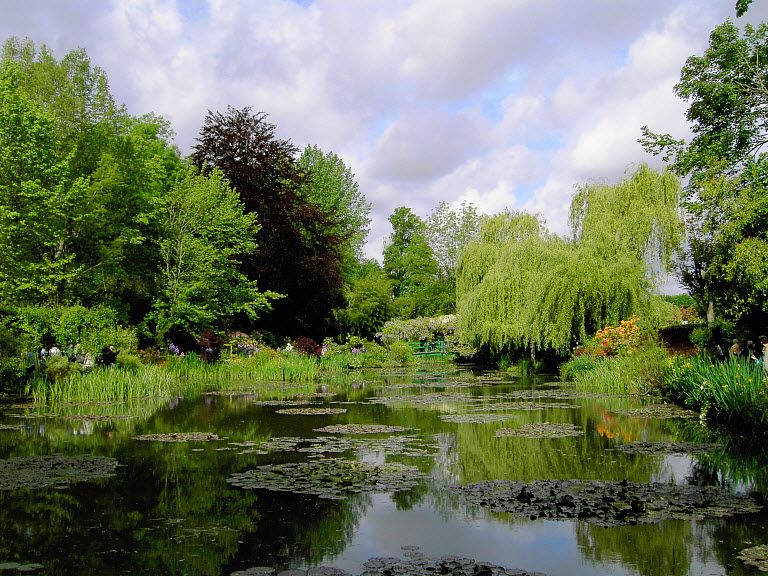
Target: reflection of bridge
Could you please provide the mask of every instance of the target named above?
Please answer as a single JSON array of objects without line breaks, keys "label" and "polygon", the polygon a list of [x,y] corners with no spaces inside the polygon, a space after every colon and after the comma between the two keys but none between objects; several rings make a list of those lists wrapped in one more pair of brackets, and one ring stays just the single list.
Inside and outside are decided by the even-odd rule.
[{"label": "reflection of bridge", "polygon": [[414,342],[409,342],[409,343],[414,355],[425,356],[435,356],[435,357],[456,355],[457,353],[446,349],[446,343],[442,340],[431,342],[422,341]]}]

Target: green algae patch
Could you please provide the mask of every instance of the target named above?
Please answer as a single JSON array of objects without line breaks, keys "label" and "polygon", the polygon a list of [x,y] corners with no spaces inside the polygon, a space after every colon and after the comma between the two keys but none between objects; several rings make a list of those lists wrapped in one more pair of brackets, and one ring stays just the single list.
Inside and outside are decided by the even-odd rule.
[{"label": "green algae patch", "polygon": [[348,411],[344,408],[332,408],[325,407],[321,408],[289,408],[276,410],[276,413],[286,415],[329,415],[342,414]]},{"label": "green algae patch", "polygon": [[337,459],[328,459],[308,462],[276,464],[260,466],[242,473],[233,474],[226,482],[243,489],[259,489],[316,495],[322,498],[341,499],[356,493],[389,492],[405,491],[417,486],[425,476],[416,467],[394,462],[378,465],[370,463]]},{"label": "green algae patch", "polygon": [[768,545],[761,545],[758,546],[747,548],[741,551],[737,558],[743,561],[744,563],[755,567],[759,570],[768,573]]},{"label": "green algae patch", "polygon": [[582,429],[572,424],[564,423],[546,423],[532,423],[526,424],[517,429],[502,428],[495,431],[496,437],[518,437],[539,439],[550,438],[558,438],[582,436],[585,434]]},{"label": "green algae patch", "polygon": [[493,512],[506,512],[516,516],[534,519],[569,520],[574,519],[605,527],[656,522],[667,519],[717,518],[759,512],[762,508],[748,496],[734,494],[717,486],[678,485],[663,483],[640,483],[599,481],[541,480],[528,483],[499,480],[449,487],[450,491],[457,494],[468,502],[489,509]]},{"label": "green algae patch", "polygon": [[474,413],[472,414],[454,414],[440,415],[440,419],[446,422],[455,423],[471,423],[480,424],[505,421],[515,418],[515,415],[508,414],[488,413]]},{"label": "green algae patch", "polygon": [[163,433],[139,435],[133,437],[134,440],[173,443],[196,442],[217,441],[226,439],[212,433],[200,432],[177,432],[175,433]]},{"label": "green algae patch", "polygon": [[313,430],[320,432],[338,434],[383,434],[409,431],[411,429],[399,426],[394,426],[374,424],[341,424],[337,425],[331,425],[319,428]]},{"label": "green algae patch", "polygon": [[661,454],[703,454],[711,452],[722,446],[715,444],[705,444],[685,442],[649,442],[641,441],[616,446],[614,449],[629,454],[644,454],[648,455]]},{"label": "green algae patch", "polygon": [[87,455],[71,456],[66,456],[59,454],[44,456],[32,456],[0,460],[0,490],[34,489],[51,488],[65,488],[70,484],[87,481],[108,478],[114,475],[118,462],[112,458]]}]

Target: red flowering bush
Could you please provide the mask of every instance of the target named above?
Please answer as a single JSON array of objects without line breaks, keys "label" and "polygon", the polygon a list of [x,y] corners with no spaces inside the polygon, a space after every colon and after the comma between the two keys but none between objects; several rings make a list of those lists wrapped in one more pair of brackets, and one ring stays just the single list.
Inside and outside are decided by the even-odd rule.
[{"label": "red flowering bush", "polygon": [[293,347],[296,351],[307,355],[316,356],[320,356],[322,349],[318,343],[309,337],[299,336],[293,343]]}]

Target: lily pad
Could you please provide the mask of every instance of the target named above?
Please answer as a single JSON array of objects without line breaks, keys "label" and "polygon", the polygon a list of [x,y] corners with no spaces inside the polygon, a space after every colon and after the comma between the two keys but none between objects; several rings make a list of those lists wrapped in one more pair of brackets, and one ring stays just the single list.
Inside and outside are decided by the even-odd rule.
[{"label": "lily pad", "polygon": [[212,441],[225,440],[217,435],[212,433],[198,432],[177,432],[175,433],[163,433],[139,435],[133,437],[134,440],[176,443],[206,441]]},{"label": "lily pad", "polygon": [[495,435],[498,437],[513,437],[536,438],[556,438],[582,436],[585,434],[582,429],[572,424],[564,423],[546,423],[529,423],[524,425],[517,429],[504,428],[496,430]]},{"label": "lily pad", "polygon": [[473,408],[470,410],[481,411],[510,410],[535,411],[549,409],[573,409],[581,407],[575,404],[563,403],[541,403],[520,401],[522,402],[512,402],[485,404]]},{"label": "lily pad", "polygon": [[387,405],[396,404],[405,404],[419,406],[425,406],[438,405],[448,403],[462,403],[472,401],[471,394],[460,392],[435,392],[424,394],[399,396],[391,397],[378,397],[369,399],[368,402],[372,404],[383,404]]},{"label": "lily pad", "polygon": [[440,419],[446,422],[457,423],[485,423],[498,422],[508,420],[515,418],[515,415],[508,414],[478,413],[474,413],[472,414],[452,414],[440,415]]},{"label": "lily pad", "polygon": [[710,452],[719,447],[719,445],[713,444],[703,444],[684,442],[648,442],[640,441],[616,446],[616,450],[629,454],[701,454]]},{"label": "lily pad", "polygon": [[611,411],[617,414],[643,418],[665,419],[688,418],[699,418],[700,414],[694,411],[686,410],[678,407],[672,404],[650,404],[639,408],[633,409],[615,410]]},{"label": "lily pad", "polygon": [[379,434],[400,432],[404,432],[411,429],[398,426],[393,426],[373,424],[340,424],[338,425],[331,425],[319,428],[313,430],[320,432],[339,434]]},{"label": "lily pad", "polygon": [[756,502],[747,496],[733,494],[717,486],[678,485],[663,483],[640,483],[596,481],[558,480],[544,480],[528,483],[499,480],[481,482],[463,486],[453,486],[448,489],[459,495],[469,502],[487,508],[495,512],[507,512],[520,517],[561,520],[578,519],[604,527],[656,522],[666,519],[685,519],[711,517],[725,517],[738,514],[759,512],[761,508]]},{"label": "lily pad", "polygon": [[124,420],[130,419],[134,417],[130,415],[108,415],[86,414],[82,414],[80,415],[69,415],[61,416],[61,418],[65,420],[88,421],[101,421]]},{"label": "lily pad", "polygon": [[326,407],[322,408],[290,408],[277,410],[275,413],[287,415],[330,415],[346,413],[348,411],[343,408],[331,408]]},{"label": "lily pad", "polygon": [[244,489],[260,489],[317,495],[322,498],[342,499],[351,494],[365,492],[396,492],[408,490],[416,486],[424,476],[416,467],[394,462],[378,465],[369,463],[337,459],[328,459],[309,462],[276,464],[260,466],[242,473],[237,473],[226,480],[231,484]]},{"label": "lily pad", "polygon": [[253,401],[252,404],[259,406],[303,406],[309,404],[309,402],[304,400],[262,400],[258,401]]},{"label": "lily pad", "polygon": [[768,545],[761,545],[758,546],[747,548],[741,551],[737,558],[747,564],[755,567],[761,571],[768,572]]},{"label": "lily pad", "polygon": [[283,451],[288,452],[300,452],[318,455],[327,454],[335,454],[365,450],[376,452],[382,452],[386,455],[396,455],[412,457],[421,457],[428,456],[436,450],[436,445],[414,435],[400,435],[384,438],[364,439],[340,437],[327,437],[307,438],[289,437],[275,438],[257,445],[256,450],[260,453],[266,453]]},{"label": "lily pad", "polygon": [[0,490],[33,489],[56,487],[63,487],[69,484],[111,477],[115,472],[117,461],[112,458],[88,455],[70,456],[56,454],[47,456],[33,456],[0,460]]}]

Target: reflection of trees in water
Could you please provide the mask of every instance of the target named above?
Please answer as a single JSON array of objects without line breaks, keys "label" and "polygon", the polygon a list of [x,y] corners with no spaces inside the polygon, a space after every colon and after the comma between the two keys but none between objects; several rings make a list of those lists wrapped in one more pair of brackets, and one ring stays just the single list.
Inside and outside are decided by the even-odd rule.
[{"label": "reflection of trees in water", "polygon": [[580,522],[576,526],[576,539],[583,556],[589,562],[607,564],[615,563],[618,556],[623,565],[632,566],[642,576],[682,576],[688,574],[691,566],[694,545],[699,537],[693,533],[691,521],[670,520],[657,524],[644,524],[606,528]]},{"label": "reflection of trees in water", "polygon": [[[463,484],[488,479],[506,479],[524,481],[543,479],[568,479],[648,481],[660,465],[661,458],[638,458],[620,453],[605,451],[606,442],[604,438],[594,433],[592,424],[588,421],[582,421],[579,415],[560,411],[556,421],[570,423],[584,427],[585,436],[579,437],[544,439],[520,438],[498,438],[494,436],[495,429],[505,427],[504,423],[462,426],[457,428],[458,476]],[[528,416],[539,421],[554,421],[553,415],[544,411]],[[523,417],[514,424],[519,425]]]},{"label": "reflection of trees in water", "polygon": [[698,480],[705,480],[734,489],[759,492],[768,501],[768,435],[754,431],[748,435],[744,435],[742,431],[736,431],[721,427],[705,427],[690,421],[677,421],[675,425],[677,436],[687,441],[706,443],[717,445],[712,451],[696,456],[694,472]]},{"label": "reflection of trees in water", "polygon": [[263,565],[284,568],[325,563],[342,552],[351,541],[360,521],[372,504],[372,496],[368,494],[359,494],[344,500],[330,500],[311,495],[297,495],[280,492],[259,491],[259,519],[254,524],[254,530],[245,540],[241,548],[239,557],[243,559],[243,566]]}]

